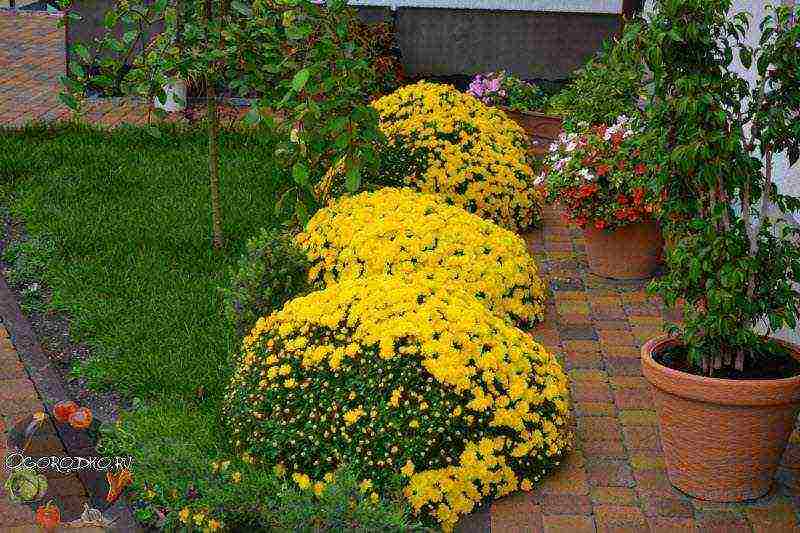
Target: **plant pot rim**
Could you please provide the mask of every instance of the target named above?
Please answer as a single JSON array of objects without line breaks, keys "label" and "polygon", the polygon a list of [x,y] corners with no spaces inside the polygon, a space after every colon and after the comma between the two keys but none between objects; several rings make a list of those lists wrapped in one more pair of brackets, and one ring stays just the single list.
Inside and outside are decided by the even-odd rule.
[{"label": "plant pot rim", "polygon": [[556,115],[552,115],[544,113],[537,111],[515,110],[507,106],[501,105],[496,106],[506,112],[515,113],[528,116],[545,119],[549,119],[554,121],[563,122],[562,117]]},{"label": "plant pot rim", "polygon": [[632,222],[628,222],[623,225],[610,228],[607,226],[601,229],[596,228],[593,221],[586,223],[585,227],[579,228],[584,232],[605,232],[609,234],[619,230],[621,230],[641,224],[650,224],[655,223],[661,230],[662,226],[656,218],[650,217]]},{"label": "plant pot rim", "polygon": [[[773,379],[740,380],[699,376],[667,367],[655,361],[652,354],[667,347],[681,344],[679,339],[665,335],[648,340],[641,348],[642,371],[646,379],[655,387],[663,391],[683,398],[722,405],[741,406],[764,406],[800,403],[800,374],[792,377]],[[774,339],[780,344],[788,348],[795,359],[800,360],[800,347],[778,339]]]}]

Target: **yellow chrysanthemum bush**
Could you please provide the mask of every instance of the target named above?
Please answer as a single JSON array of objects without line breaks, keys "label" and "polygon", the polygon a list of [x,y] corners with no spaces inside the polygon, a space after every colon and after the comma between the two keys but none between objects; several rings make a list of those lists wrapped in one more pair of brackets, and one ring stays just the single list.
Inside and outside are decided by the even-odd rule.
[{"label": "yellow chrysanthemum bush", "polygon": [[527,325],[543,318],[544,289],[538,274],[535,261],[528,253],[525,243],[518,235],[457,207],[448,205],[435,195],[419,193],[409,189],[384,188],[377,191],[341,198],[316,213],[296,240],[311,262],[310,281],[329,283],[345,279],[384,274],[411,276],[421,274],[430,279],[445,283],[457,283],[484,302],[495,313],[519,325]]},{"label": "yellow chrysanthemum bush", "polygon": [[[501,111],[447,85],[420,82],[403,88],[372,103],[380,116],[380,128],[388,140],[387,152],[395,155],[389,158],[387,172],[400,167],[403,176],[395,176],[421,191],[440,194],[446,201],[513,230],[525,229],[539,222],[542,197],[533,187],[534,172],[527,162],[524,131]],[[396,161],[404,158],[397,151],[414,161],[414,170],[408,171]]]},{"label": "yellow chrysanthemum bush", "polygon": [[361,490],[380,492],[400,482],[412,507],[424,518],[450,529],[460,516],[471,511],[478,502],[505,495],[518,489],[529,490],[560,460],[569,445],[567,380],[556,358],[525,333],[488,311],[482,303],[456,285],[449,286],[422,278],[410,280],[402,276],[379,276],[344,281],[288,302],[283,309],[259,320],[244,343],[223,409],[236,447],[291,476],[302,487],[321,485],[340,464],[350,464],[362,477]]}]

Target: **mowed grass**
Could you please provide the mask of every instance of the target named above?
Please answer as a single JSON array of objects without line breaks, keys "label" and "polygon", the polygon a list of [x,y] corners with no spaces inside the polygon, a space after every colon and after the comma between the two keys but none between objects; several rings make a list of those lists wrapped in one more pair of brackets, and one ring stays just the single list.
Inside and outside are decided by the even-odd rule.
[{"label": "mowed grass", "polygon": [[71,124],[56,127],[33,126],[20,130],[0,129],[0,184],[3,204],[24,221],[28,234],[53,238],[56,250],[55,258],[47,262],[43,280],[53,291],[53,305],[71,318],[73,337],[91,346],[94,357],[81,371],[95,386],[111,388],[130,398],[152,399],[168,396],[177,400],[195,398],[200,386],[208,399],[219,400],[229,374],[235,345],[232,329],[222,318],[217,288],[227,278],[229,266],[258,228],[278,224],[273,211],[280,187],[288,181],[287,174],[273,164],[274,138],[270,132],[221,133],[221,191],[224,233],[228,241],[223,252],[212,251],[206,136],[203,129],[180,131],[170,126],[161,126],[161,138],[154,138],[141,128],[125,127],[109,132]]}]

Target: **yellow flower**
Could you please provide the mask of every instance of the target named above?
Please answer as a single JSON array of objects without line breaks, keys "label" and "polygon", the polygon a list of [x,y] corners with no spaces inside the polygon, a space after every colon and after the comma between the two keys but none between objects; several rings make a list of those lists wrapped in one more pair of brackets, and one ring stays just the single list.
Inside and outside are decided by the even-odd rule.
[{"label": "yellow flower", "polygon": [[357,420],[366,414],[364,410],[360,408],[355,409],[347,411],[344,415],[344,419],[347,426],[354,424]]},{"label": "yellow flower", "polygon": [[211,519],[208,523],[207,530],[211,532],[218,531],[221,527],[221,523],[215,519]]},{"label": "yellow flower", "polygon": [[326,483],[330,483],[334,481],[334,474],[331,472],[327,472],[323,477],[323,478]]},{"label": "yellow flower", "polygon": [[241,473],[237,471],[238,472],[234,472],[231,477],[233,483],[238,483],[241,481],[242,475]]},{"label": "yellow flower", "polygon": [[277,477],[281,478],[285,475],[286,471],[286,469],[284,465],[279,463],[274,466],[273,469],[274,472]]},{"label": "yellow flower", "polygon": [[372,481],[368,479],[364,480],[360,483],[359,488],[362,493],[366,493],[368,491],[372,488]]},{"label": "yellow flower", "polygon": [[325,487],[325,483],[318,481],[314,483],[313,488],[314,493],[318,496],[320,496],[324,491]]},{"label": "yellow flower", "polygon": [[190,510],[187,508],[183,508],[179,513],[178,515],[180,520],[184,523],[188,523],[189,518],[190,514]]},{"label": "yellow flower", "polygon": [[292,478],[302,490],[308,489],[311,485],[311,480],[307,475],[299,473],[293,473]]},{"label": "yellow flower", "polygon": [[370,495],[370,499],[373,503],[377,503],[379,500],[379,496],[376,492],[372,492]]},{"label": "yellow flower", "polygon": [[409,459],[403,467],[402,466],[401,472],[404,476],[409,477],[414,473],[415,468],[413,462]]},{"label": "yellow flower", "polygon": [[194,521],[196,525],[200,526],[205,520],[205,516],[203,512],[196,514],[194,517]]},{"label": "yellow flower", "polygon": [[419,423],[417,420],[413,420],[409,423],[409,427],[413,428],[417,428],[419,427]]}]

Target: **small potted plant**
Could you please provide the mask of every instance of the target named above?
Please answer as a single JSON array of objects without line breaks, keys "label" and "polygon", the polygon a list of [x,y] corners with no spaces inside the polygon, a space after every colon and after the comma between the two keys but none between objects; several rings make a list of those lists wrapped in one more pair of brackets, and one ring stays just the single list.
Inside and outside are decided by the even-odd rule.
[{"label": "small potted plant", "polygon": [[474,77],[470,84],[467,92],[488,105],[493,105],[502,109],[513,120],[523,128],[530,139],[533,152],[541,155],[545,153],[548,145],[557,138],[562,129],[561,118],[541,112],[547,104],[547,97],[539,86],[522,80],[515,76],[504,71],[498,71],[485,74],[479,74]]},{"label": "small potted plant", "polygon": [[612,126],[600,125],[587,127],[580,133],[563,134],[550,148],[542,173],[534,182],[537,186],[544,184],[547,200],[562,206],[564,218],[584,229],[589,267],[593,274],[608,278],[621,279],[644,278],[651,276],[659,266],[663,243],[659,226],[655,217],[658,207],[658,199],[654,197],[648,183],[653,173],[653,166],[644,154],[643,147],[650,137],[633,119],[621,115]]},{"label": "small potted plant", "polygon": [[[798,200],[778,194],[773,179],[773,154],[786,153],[792,165],[800,152],[800,29],[791,23],[800,10],[783,6],[773,9],[762,24],[758,48],[744,42],[749,16],[743,12],[730,17],[731,0],[661,0],[640,45],[654,80],[654,98],[647,110],[649,126],[660,131],[660,152],[665,154],[655,182],[666,194],[662,208],[667,229],[678,238],[667,258],[668,273],[652,285],[670,307],[681,302],[684,321],[668,328],[670,335],[649,340],[642,348],[642,367],[645,378],[653,385],[668,476],[674,486],[700,499],[737,502],[767,494],[800,407],[800,348],[772,339],[772,332],[797,325],[800,272],[800,229],[780,215],[798,211]],[[730,66],[735,56],[759,74],[753,87]]]}]

